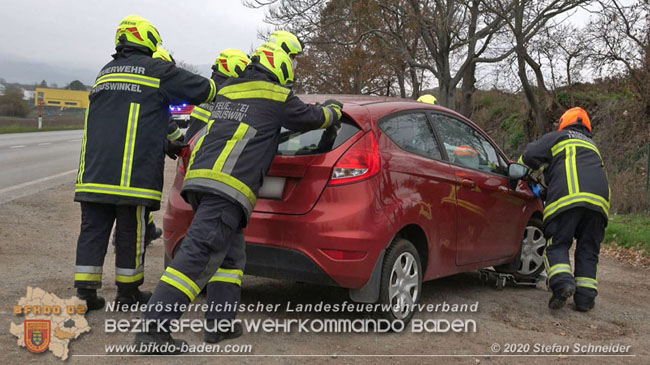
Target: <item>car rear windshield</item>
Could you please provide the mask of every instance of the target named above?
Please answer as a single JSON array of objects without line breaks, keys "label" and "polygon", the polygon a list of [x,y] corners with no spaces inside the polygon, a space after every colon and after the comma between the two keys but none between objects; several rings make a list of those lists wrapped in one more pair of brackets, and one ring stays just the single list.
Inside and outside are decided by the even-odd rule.
[{"label": "car rear windshield", "polygon": [[349,119],[343,118],[341,128],[337,133],[332,129],[323,129],[313,130],[306,132],[295,132],[282,128],[280,138],[277,154],[285,156],[310,155],[325,153],[334,150],[360,131],[359,127]]}]

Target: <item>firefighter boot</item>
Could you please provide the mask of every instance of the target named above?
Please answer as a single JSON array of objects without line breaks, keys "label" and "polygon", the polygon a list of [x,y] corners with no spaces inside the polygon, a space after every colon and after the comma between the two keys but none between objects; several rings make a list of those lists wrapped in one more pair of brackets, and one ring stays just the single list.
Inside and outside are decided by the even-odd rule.
[{"label": "firefighter boot", "polygon": [[596,290],[584,288],[578,288],[575,293],[574,296],[575,309],[580,312],[587,312],[594,308],[595,302]]},{"label": "firefighter boot", "polygon": [[77,296],[82,300],[86,300],[87,310],[89,311],[94,310],[98,310],[103,308],[105,304],[104,298],[100,296],[97,296],[96,289],[92,289],[78,288],[77,291]]},{"label": "firefighter boot", "polygon": [[187,348],[187,342],[184,340],[172,338],[170,332],[159,332],[151,331],[149,332],[137,332],[135,339],[135,345],[137,345],[138,353],[141,354],[175,355],[181,354],[185,352],[185,348]]},{"label": "firefighter boot", "polygon": [[149,300],[153,293],[149,291],[141,291],[137,288],[129,288],[127,289],[118,287],[118,293],[115,299],[115,303],[118,309],[123,305],[146,304]]},{"label": "firefighter boot", "polygon": [[147,225],[145,236],[145,246],[148,247],[152,242],[152,241],[156,240],[162,236],[163,232],[161,228],[159,228],[152,222]]},{"label": "firefighter boot", "polygon": [[217,327],[216,320],[207,320],[207,323],[210,330],[206,330],[204,333],[204,342],[211,343],[218,343],[223,340],[237,338],[243,335],[243,328],[241,323],[237,322],[231,326],[229,331],[219,331]]},{"label": "firefighter boot", "polygon": [[553,294],[548,304],[549,308],[554,310],[562,308],[565,304],[568,298],[574,295],[576,289],[574,285],[567,283],[558,288],[553,290]]}]

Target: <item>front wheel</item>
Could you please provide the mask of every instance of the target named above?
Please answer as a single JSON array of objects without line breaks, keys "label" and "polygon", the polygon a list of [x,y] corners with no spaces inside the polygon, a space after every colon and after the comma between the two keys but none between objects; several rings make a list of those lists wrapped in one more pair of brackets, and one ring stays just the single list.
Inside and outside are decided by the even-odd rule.
[{"label": "front wheel", "polygon": [[401,320],[406,324],[412,319],[415,304],[419,301],[421,295],[422,277],[423,275],[419,255],[414,245],[408,240],[401,238],[397,238],[391,245],[386,254],[382,269],[380,293],[380,303],[385,306],[390,306],[390,310],[382,311],[383,316],[389,320]]},{"label": "front wheel", "polygon": [[530,280],[536,280],[544,269],[544,250],[546,246],[546,240],[542,230],[542,220],[538,218],[531,218],[524,231],[519,255],[518,266],[512,267],[512,265],[508,264],[495,267],[495,270],[499,272],[512,273],[517,280],[525,281]]}]

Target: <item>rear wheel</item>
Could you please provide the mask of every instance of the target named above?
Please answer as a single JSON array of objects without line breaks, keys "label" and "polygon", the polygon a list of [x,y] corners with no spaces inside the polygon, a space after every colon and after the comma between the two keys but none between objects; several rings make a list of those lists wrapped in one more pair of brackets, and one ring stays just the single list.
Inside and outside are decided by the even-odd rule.
[{"label": "rear wheel", "polygon": [[519,255],[518,266],[514,267],[511,265],[503,265],[495,267],[496,271],[501,272],[512,273],[517,280],[536,280],[544,269],[544,261],[543,256],[546,245],[546,240],[542,230],[542,220],[534,217],[529,222],[524,231],[521,247]]},{"label": "rear wheel", "polygon": [[419,255],[414,245],[408,240],[401,238],[397,238],[391,245],[386,254],[382,269],[380,293],[380,303],[384,305],[390,305],[390,310],[382,312],[383,316],[389,320],[401,320],[406,324],[412,319],[414,305],[419,301],[421,293],[422,275],[422,270]]}]

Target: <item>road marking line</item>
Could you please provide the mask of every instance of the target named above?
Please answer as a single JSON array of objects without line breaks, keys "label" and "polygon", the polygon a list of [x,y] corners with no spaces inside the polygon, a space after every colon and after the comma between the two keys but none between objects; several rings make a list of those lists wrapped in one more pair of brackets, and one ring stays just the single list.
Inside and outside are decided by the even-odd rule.
[{"label": "road marking line", "polygon": [[26,146],[24,145],[13,145],[15,146],[10,146],[11,149],[20,148],[22,148]]},{"label": "road marking line", "polygon": [[80,141],[83,139],[80,138],[76,139],[68,140],[68,142],[75,142]]},{"label": "road marking line", "polygon": [[38,146],[42,146],[52,144],[49,142],[45,142],[43,143],[39,143]]},{"label": "road marking line", "polygon": [[78,172],[77,168],[72,170],[66,171],[61,173],[42,178],[12,186],[6,188],[0,189],[0,194],[3,194],[9,192],[29,186],[40,183],[50,180],[65,176],[74,173]]}]

